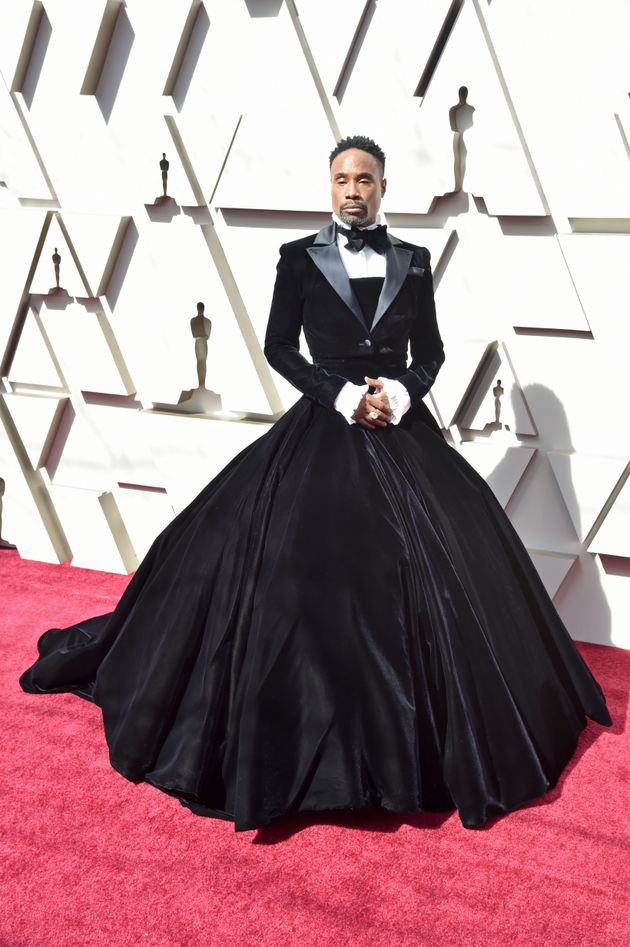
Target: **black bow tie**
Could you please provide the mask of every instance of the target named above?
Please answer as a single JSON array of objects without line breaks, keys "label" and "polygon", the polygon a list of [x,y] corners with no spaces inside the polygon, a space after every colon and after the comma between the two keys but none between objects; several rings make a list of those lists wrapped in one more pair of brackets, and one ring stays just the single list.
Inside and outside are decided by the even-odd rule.
[{"label": "black bow tie", "polygon": [[387,229],[386,225],[379,225],[375,228],[369,229],[363,229],[353,226],[349,229],[338,227],[339,233],[348,238],[345,247],[356,252],[360,251],[365,245],[369,246],[376,252],[380,254],[384,253],[388,245]]}]

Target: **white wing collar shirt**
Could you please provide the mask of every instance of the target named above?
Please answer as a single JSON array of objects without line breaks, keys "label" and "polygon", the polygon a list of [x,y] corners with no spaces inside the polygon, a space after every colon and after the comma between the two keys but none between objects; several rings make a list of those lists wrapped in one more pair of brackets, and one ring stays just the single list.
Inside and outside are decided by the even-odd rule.
[{"label": "white wing collar shirt", "polygon": [[[386,272],[386,262],[385,255],[377,252],[366,244],[359,252],[346,248],[347,237],[337,232],[337,244],[342,261],[349,278],[374,277],[384,277]],[[392,411],[392,417],[389,423],[397,424],[405,412],[410,408],[411,400],[408,391],[399,380],[377,376],[384,384],[383,389],[387,395]],[[369,388],[368,384],[358,385],[348,381],[340,391],[334,406],[350,424],[357,423],[351,418],[363,395]],[[344,224],[334,212],[331,219],[340,227],[348,229],[348,225]],[[381,222],[380,213],[374,223],[362,229],[375,229]]]}]

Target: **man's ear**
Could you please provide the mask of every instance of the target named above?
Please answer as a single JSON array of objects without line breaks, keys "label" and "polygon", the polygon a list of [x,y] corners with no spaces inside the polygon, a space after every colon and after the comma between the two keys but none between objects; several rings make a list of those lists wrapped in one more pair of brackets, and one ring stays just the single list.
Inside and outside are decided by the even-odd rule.
[{"label": "man's ear", "polygon": [[385,195],[386,190],[387,186],[387,182],[386,178],[382,178],[381,181],[381,197]]}]

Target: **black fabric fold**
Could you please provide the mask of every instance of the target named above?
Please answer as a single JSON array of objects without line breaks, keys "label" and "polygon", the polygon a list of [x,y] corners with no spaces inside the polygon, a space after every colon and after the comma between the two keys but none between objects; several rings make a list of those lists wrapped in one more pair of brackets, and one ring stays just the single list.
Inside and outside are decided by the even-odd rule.
[{"label": "black fabric fold", "polygon": [[39,640],[40,658],[19,679],[24,690],[36,693],[71,691],[100,705],[112,765],[128,779],[144,780],[175,796],[197,813],[231,819],[238,831],[262,826],[288,811],[380,806],[397,811],[458,809],[463,825],[472,828],[547,791],[572,755],[587,715],[605,726],[611,722],[603,694],[565,629],[524,547],[487,484],[427,420],[424,404],[412,407],[399,424],[369,432],[304,395],[266,434],[240,452],[157,538],[114,611],[68,628],[48,630]]}]

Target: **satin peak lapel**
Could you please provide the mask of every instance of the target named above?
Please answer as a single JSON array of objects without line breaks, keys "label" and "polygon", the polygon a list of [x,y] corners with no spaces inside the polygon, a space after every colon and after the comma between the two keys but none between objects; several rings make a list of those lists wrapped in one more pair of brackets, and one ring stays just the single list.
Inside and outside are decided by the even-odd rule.
[{"label": "satin peak lapel", "polygon": [[336,241],[336,233],[334,223],[319,231],[312,246],[306,249],[315,264],[333,288],[359,321],[364,331],[368,332],[364,317],[357,299],[353,291],[346,271],[340,256]]},{"label": "satin peak lapel", "polygon": [[390,245],[386,251],[386,276],[378,302],[371,328],[372,332],[396,297],[408,273],[413,251],[400,246],[397,238],[390,236]]}]

